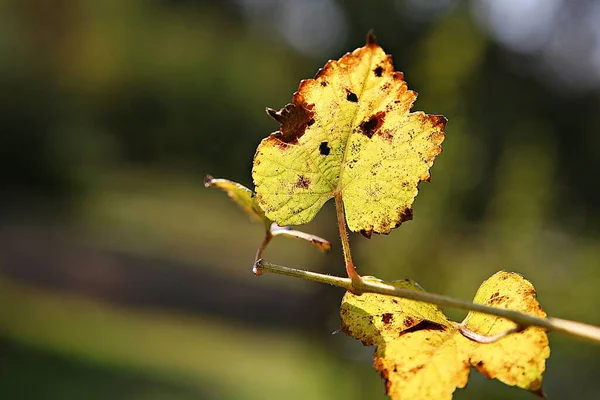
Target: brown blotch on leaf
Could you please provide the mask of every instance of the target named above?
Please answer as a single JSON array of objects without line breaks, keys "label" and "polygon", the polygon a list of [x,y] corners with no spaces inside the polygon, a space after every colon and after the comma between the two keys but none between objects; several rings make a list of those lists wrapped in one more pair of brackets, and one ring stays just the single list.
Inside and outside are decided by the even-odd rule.
[{"label": "brown blotch on leaf", "polygon": [[[432,132],[431,132],[427,139],[431,141],[432,142],[438,144],[438,145],[442,143],[445,138],[445,134],[442,130],[438,131],[437,130]],[[435,155],[439,154],[440,150]]]},{"label": "brown blotch on leaf", "polygon": [[266,109],[267,114],[280,123],[280,129],[273,134],[274,137],[285,143],[295,144],[304,133],[307,127],[314,122],[313,116],[314,114],[312,110],[313,106],[305,103],[290,103],[278,111],[271,108]]},{"label": "brown blotch on leaf", "polygon": [[420,370],[424,368],[424,365],[422,364],[420,365],[419,365],[410,369],[408,372],[410,373],[408,374],[414,374],[418,372]]},{"label": "brown blotch on leaf", "polygon": [[389,379],[389,374],[390,372],[386,369],[382,358],[375,356],[374,357],[374,366],[375,370],[380,372],[380,376],[384,381],[386,393],[389,393],[391,389],[392,384],[390,380]]},{"label": "brown blotch on leaf", "polygon": [[403,325],[406,327],[412,327],[414,324],[414,319],[412,317],[408,316],[406,317],[405,317],[403,321]]},{"label": "brown blotch on leaf", "polygon": [[490,298],[490,300],[491,300],[499,296],[499,292],[498,291],[494,293],[493,293]]},{"label": "brown blotch on leaf", "polygon": [[413,211],[411,207],[404,209],[398,209],[398,221],[395,227],[395,228],[401,225],[402,223],[413,219]]},{"label": "brown blotch on leaf", "polygon": [[404,79],[404,75],[403,73],[399,71],[395,71],[393,74],[393,79],[395,80],[399,80],[403,81]]},{"label": "brown blotch on leaf", "polygon": [[320,143],[319,150],[320,154],[326,156],[330,154],[331,149],[328,144],[329,143],[325,141]]},{"label": "brown blotch on leaf", "polygon": [[475,365],[475,369],[479,372],[484,376],[489,379],[493,379],[493,377],[490,373],[486,368],[483,362],[484,361],[480,361]]},{"label": "brown blotch on leaf", "polygon": [[432,123],[434,127],[440,127],[441,130],[443,130],[448,121],[446,117],[442,115],[428,115],[428,117]]},{"label": "brown blotch on leaf", "polygon": [[364,236],[365,238],[369,239],[371,238],[373,233],[373,229],[367,229],[369,230],[362,229],[364,230],[360,230],[360,234]]},{"label": "brown blotch on leaf", "polygon": [[393,138],[393,137],[390,130],[386,129],[384,130],[379,130],[377,133],[381,138],[389,142],[391,142]]},{"label": "brown blotch on leaf", "polygon": [[393,320],[393,314],[391,313],[383,313],[382,316],[381,321],[385,324],[387,325],[388,324]]},{"label": "brown blotch on leaf", "polygon": [[536,379],[530,384],[528,389],[530,392],[538,397],[543,398],[547,398],[547,396],[544,392],[542,388],[542,383],[540,379]]},{"label": "brown blotch on leaf", "polygon": [[[379,224],[381,229],[380,229],[375,233],[388,235],[392,229],[399,227],[402,223],[413,219],[413,211],[411,207],[404,209],[397,208],[398,216],[398,223],[397,221],[393,227],[392,225],[392,221],[387,217],[382,218]],[[374,232],[373,226],[369,229],[363,229],[358,232],[369,240]]]},{"label": "brown blotch on leaf", "polygon": [[347,101],[348,101],[356,103],[358,102],[358,98],[356,94],[347,89],[346,90],[347,95],[346,97]]},{"label": "brown blotch on leaf", "polygon": [[391,222],[388,216],[387,215],[381,218],[380,225],[382,231],[387,231],[391,229]]},{"label": "brown blotch on leaf", "polygon": [[292,145],[297,144],[297,140],[289,143],[284,142],[278,135],[279,131],[277,131],[268,136],[266,140],[270,141],[269,142],[283,150],[287,149],[288,147]]},{"label": "brown blotch on leaf", "polygon": [[[326,68],[328,68],[329,64],[332,61],[330,60],[331,61],[327,62],[325,66],[321,68],[318,69],[314,77],[315,81],[316,80],[320,77],[326,74]],[[321,85],[323,86],[322,83]]]},{"label": "brown blotch on leaf", "polygon": [[501,304],[506,301],[506,296],[495,296],[497,297],[492,296],[488,301],[489,305],[497,305]]},{"label": "brown blotch on leaf", "polygon": [[375,68],[373,72],[374,72],[375,76],[380,77],[381,77],[383,72],[383,68],[380,66],[379,66]]},{"label": "brown blotch on leaf", "polygon": [[327,81],[324,81],[324,80],[320,82],[320,84],[322,87],[326,87],[328,85]]},{"label": "brown blotch on leaf", "polygon": [[296,182],[295,187],[299,188],[308,189],[309,186],[311,182],[309,178],[304,176],[305,175],[299,175],[298,177],[298,181]]},{"label": "brown blotch on leaf", "polygon": [[381,127],[384,121],[386,113],[382,111],[379,111],[370,117],[368,120],[364,121],[360,124],[360,128],[363,134],[369,138],[372,138],[373,134]]},{"label": "brown blotch on leaf", "polygon": [[373,45],[377,46],[378,44],[377,39],[375,35],[373,30],[372,29],[367,33],[367,37],[366,42],[367,46]]},{"label": "brown blotch on leaf", "polygon": [[526,291],[525,295],[528,296],[537,297],[537,291],[536,293],[535,289],[530,289]]}]

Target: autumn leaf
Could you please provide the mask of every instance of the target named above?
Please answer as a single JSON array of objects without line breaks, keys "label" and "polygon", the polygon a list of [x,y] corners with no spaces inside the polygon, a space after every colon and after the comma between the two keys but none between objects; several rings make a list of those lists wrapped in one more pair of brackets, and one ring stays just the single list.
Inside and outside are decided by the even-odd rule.
[{"label": "autumn leaf", "polygon": [[[510,334],[495,342],[484,344],[468,339],[461,333],[459,324],[449,321],[437,306],[411,300],[370,293],[366,293],[359,296],[347,292],[343,299],[341,309],[342,329],[351,336],[362,341],[366,345],[375,345],[374,365],[385,380],[387,394],[393,399],[451,399],[455,389],[465,387],[472,366],[488,378],[495,378],[508,385],[520,387],[542,396],[541,382],[546,360],[550,353],[547,336],[544,329],[537,327],[529,327],[519,332]],[[547,316],[536,301],[533,285],[518,274],[502,271],[495,274],[481,285],[474,299],[475,303],[510,309],[541,317]],[[494,335],[507,330],[516,328],[516,324],[506,319],[479,313],[470,312],[461,325],[477,335]],[[395,287],[422,290],[417,285],[409,281],[392,282]]]},{"label": "autumn leaf", "polygon": [[249,189],[239,183],[224,179],[214,179],[211,175],[207,175],[204,182],[206,187],[216,187],[226,192],[231,199],[240,206],[243,211],[250,216],[252,220],[262,223],[265,228],[266,237],[262,244],[259,248],[257,254],[256,259],[260,258],[262,253],[270,241],[273,236],[282,236],[305,240],[318,249],[325,252],[331,250],[331,243],[325,239],[318,236],[280,226],[275,223],[268,218],[260,207],[253,192]]},{"label": "autumn leaf", "polygon": [[408,89],[402,73],[395,71],[391,59],[377,43],[373,35],[369,35],[366,45],[347,54],[337,61],[329,61],[312,79],[302,80],[291,102],[280,110],[267,109],[268,114],[280,123],[280,129],[261,141],[255,155],[252,173],[258,201],[266,216],[281,225],[295,225],[310,222],[328,199],[339,196],[343,201],[347,224],[352,231],[359,231],[368,237],[373,233],[386,233],[412,217],[412,203],[418,192],[418,182],[430,180],[429,170],[436,155],[440,153],[446,118],[440,115],[428,115],[421,112],[409,112],[417,96],[415,92]]},{"label": "autumn leaf", "polygon": [[[510,335],[494,343],[484,346],[474,346],[471,353],[471,363],[480,372],[488,378],[495,378],[509,385],[514,385],[537,393],[541,393],[542,374],[545,369],[545,360],[550,354],[549,344],[544,328],[530,327],[519,333]],[[474,298],[475,303],[502,308],[510,309],[540,317],[546,317],[546,313],[542,309],[536,299],[536,291],[531,283],[518,274],[502,271],[497,273],[481,285]],[[506,319],[475,312],[469,312],[463,323],[468,329],[482,335],[490,336],[516,327],[515,323]],[[512,360],[520,360],[519,364],[506,363],[507,357],[497,357],[498,354],[511,355]]]},{"label": "autumn leaf", "polygon": [[266,217],[263,211],[258,204],[256,197],[252,191],[239,183],[224,179],[215,179],[210,175],[206,175],[204,182],[206,187],[216,187],[226,192],[231,199],[247,214],[255,221],[260,222],[269,230],[273,221]]}]

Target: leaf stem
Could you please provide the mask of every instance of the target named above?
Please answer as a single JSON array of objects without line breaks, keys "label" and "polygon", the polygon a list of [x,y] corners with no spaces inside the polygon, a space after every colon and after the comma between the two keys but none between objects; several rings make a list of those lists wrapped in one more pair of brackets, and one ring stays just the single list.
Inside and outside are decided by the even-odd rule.
[{"label": "leaf stem", "polygon": [[359,275],[357,282],[349,278],[344,278],[281,266],[267,262],[263,260],[257,260],[253,269],[259,274],[265,272],[284,275],[332,285],[354,292],[364,293],[369,292],[387,295],[449,307],[487,314],[505,318],[514,322],[521,328],[532,326],[542,327],[552,332],[557,332],[600,343],[600,327],[588,324],[551,317],[541,318],[522,313],[512,310],[487,306],[437,294],[398,288],[388,284],[362,280]]},{"label": "leaf stem", "polygon": [[478,343],[485,344],[493,343],[499,340],[504,337],[509,335],[513,333],[521,332],[524,328],[518,326],[514,328],[502,331],[497,334],[489,336],[485,335],[482,335],[472,331],[463,324],[461,323],[454,323],[457,330],[465,337],[473,341]]},{"label": "leaf stem", "polygon": [[356,272],[356,268],[353,262],[351,254],[348,232],[347,233],[346,225],[343,201],[341,195],[337,192],[334,197],[339,232],[342,245],[345,264],[347,274],[351,281],[352,287],[348,289],[354,292],[361,285],[362,281],[360,275]]},{"label": "leaf stem", "polygon": [[265,249],[273,238],[273,234],[269,228],[265,233],[265,237],[264,237],[263,241],[257,250],[255,257],[255,262],[253,266],[253,273],[257,276],[261,275],[263,273],[256,267],[257,265],[257,261],[261,259],[262,258],[262,254]]}]

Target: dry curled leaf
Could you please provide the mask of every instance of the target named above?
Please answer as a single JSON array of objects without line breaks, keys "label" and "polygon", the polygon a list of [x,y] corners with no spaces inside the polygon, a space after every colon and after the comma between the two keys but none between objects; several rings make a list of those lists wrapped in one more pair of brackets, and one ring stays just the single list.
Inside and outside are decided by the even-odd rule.
[{"label": "dry curled leaf", "polygon": [[340,196],[343,201],[348,227],[368,237],[373,233],[386,233],[412,217],[412,203],[418,192],[418,182],[430,180],[429,170],[436,155],[440,153],[446,118],[440,115],[428,115],[422,112],[409,112],[417,96],[414,91],[409,90],[401,72],[395,71],[391,59],[376,42],[374,36],[369,35],[366,45],[347,54],[337,61],[330,61],[311,79],[303,80],[291,103],[280,110],[267,109],[268,114],[280,123],[280,128],[261,142],[255,155],[252,173],[259,203],[267,217],[282,225],[296,225],[311,221],[325,202],[335,196]]},{"label": "dry curled leaf", "polygon": [[[449,321],[437,306],[421,302],[377,294],[367,293],[358,296],[348,292],[344,297],[341,308],[342,329],[351,336],[362,341],[366,345],[375,345],[374,365],[385,380],[387,394],[393,399],[451,399],[455,389],[465,387],[472,366],[489,378],[495,378],[509,385],[528,390],[538,395],[543,395],[541,386],[545,363],[550,353],[547,337],[544,328],[530,327],[489,344],[478,343],[464,337],[457,328],[457,324]],[[518,311],[541,317],[546,315],[537,302],[533,285],[518,274],[500,271],[484,282],[476,294],[474,302]],[[516,327],[515,323],[502,318],[474,312],[470,312],[463,323],[468,328],[479,335],[492,335]],[[408,289],[423,290],[410,281],[392,282],[392,285]]]}]

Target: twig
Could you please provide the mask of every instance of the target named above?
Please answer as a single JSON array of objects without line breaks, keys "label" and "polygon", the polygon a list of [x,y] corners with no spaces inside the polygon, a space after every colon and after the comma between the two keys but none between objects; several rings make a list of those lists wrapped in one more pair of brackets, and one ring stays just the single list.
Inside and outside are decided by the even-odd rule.
[{"label": "twig", "polygon": [[520,327],[536,326],[544,328],[549,331],[562,333],[600,343],[600,327],[583,323],[556,318],[539,318],[512,310],[487,306],[432,293],[397,288],[389,284],[366,281],[361,279],[360,282],[354,282],[350,279],[291,268],[270,263],[259,259],[255,264],[254,268],[259,274],[265,272],[289,276],[337,286],[356,293],[375,293],[387,295],[449,307],[487,314],[505,318],[514,322]]},{"label": "twig", "polygon": [[273,234],[272,234],[270,229],[266,230],[264,239],[263,241],[257,250],[255,257],[255,262],[253,268],[253,273],[258,276],[261,275],[262,272],[256,267],[258,262],[262,257],[262,254],[265,249],[273,238]]},{"label": "twig", "polygon": [[454,325],[459,332],[465,337],[475,342],[483,344],[488,344],[493,343],[513,333],[521,332],[524,328],[520,326],[510,329],[505,330],[493,335],[488,336],[479,334],[471,330],[462,323],[454,323]]}]

